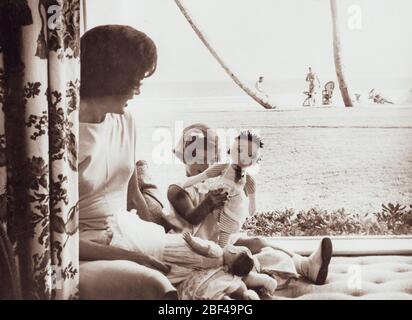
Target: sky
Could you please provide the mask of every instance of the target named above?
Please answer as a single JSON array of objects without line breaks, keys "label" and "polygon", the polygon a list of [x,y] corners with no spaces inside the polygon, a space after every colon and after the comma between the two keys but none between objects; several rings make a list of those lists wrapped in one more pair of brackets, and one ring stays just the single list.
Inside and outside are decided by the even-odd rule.
[{"label": "sky", "polygon": [[[183,0],[185,4],[211,43],[217,50],[225,62],[244,80],[256,79],[261,75],[270,80],[304,78],[309,64],[321,77],[334,77],[331,18],[329,0]],[[194,82],[227,80],[227,76],[196,36],[173,0],[87,0],[87,29],[103,24],[128,24],[148,34],[155,42],[158,48],[158,71],[151,77],[150,82]],[[412,20],[410,16],[412,9],[412,0],[338,0],[343,59],[348,80],[370,78],[401,79],[412,78]]]}]

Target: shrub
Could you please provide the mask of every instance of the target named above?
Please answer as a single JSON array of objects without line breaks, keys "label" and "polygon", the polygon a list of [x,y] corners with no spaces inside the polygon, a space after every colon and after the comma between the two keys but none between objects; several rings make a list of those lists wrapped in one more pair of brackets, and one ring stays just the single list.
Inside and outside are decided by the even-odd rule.
[{"label": "shrub", "polygon": [[247,220],[243,226],[243,230],[252,235],[271,236],[323,236],[327,235],[331,236],[342,235],[412,235],[412,204],[408,207],[390,203],[382,206],[381,212],[369,214],[348,213],[343,209],[330,212],[316,208],[295,213],[293,209],[286,209],[282,211],[276,210],[277,211],[259,213]]}]

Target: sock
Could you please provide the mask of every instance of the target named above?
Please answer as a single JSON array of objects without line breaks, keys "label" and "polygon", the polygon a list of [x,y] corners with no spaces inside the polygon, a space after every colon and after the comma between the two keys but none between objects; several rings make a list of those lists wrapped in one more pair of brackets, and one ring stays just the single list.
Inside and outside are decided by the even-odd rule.
[{"label": "sock", "polygon": [[306,257],[301,256],[301,255],[296,254],[292,256],[292,259],[295,266],[296,270],[299,275],[301,275],[305,276],[305,273],[303,265],[307,262],[308,258]]}]

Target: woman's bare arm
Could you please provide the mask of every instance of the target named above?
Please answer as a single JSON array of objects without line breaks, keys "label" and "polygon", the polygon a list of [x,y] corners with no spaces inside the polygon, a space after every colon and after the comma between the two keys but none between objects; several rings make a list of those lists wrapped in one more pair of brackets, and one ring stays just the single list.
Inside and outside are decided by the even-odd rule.
[{"label": "woman's bare arm", "polygon": [[130,251],[106,245],[99,244],[92,241],[84,240],[80,240],[79,247],[79,256],[80,260],[86,260],[90,261],[97,260],[129,260],[153,269],[156,269],[166,274],[170,271],[170,267],[164,264],[155,258],[139,252]]},{"label": "woman's bare arm", "polygon": [[195,207],[191,199],[185,190],[180,187],[176,185],[170,185],[169,187],[167,196],[169,201],[179,216],[180,216],[193,225],[197,225],[203,221],[213,210],[219,208],[223,206],[227,200],[227,193],[220,189],[209,192],[205,198],[199,205]]},{"label": "woman's bare arm", "polygon": [[255,214],[256,210],[256,197],[254,193],[250,194],[249,193],[248,199],[249,197],[249,215],[252,216]]}]

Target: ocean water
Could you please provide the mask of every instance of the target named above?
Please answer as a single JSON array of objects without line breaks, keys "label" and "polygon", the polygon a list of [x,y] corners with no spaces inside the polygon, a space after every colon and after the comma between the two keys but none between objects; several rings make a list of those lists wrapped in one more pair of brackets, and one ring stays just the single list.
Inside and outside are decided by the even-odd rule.
[{"label": "ocean water", "polygon": [[287,208],[298,210],[316,207],[329,210],[344,208],[349,211],[363,213],[380,210],[382,203],[397,202],[404,204],[412,204],[412,147],[410,142],[412,135],[412,105],[372,105],[364,104],[349,108],[336,105],[328,107],[320,106],[303,108],[299,104],[283,106],[275,110],[265,110],[248,97],[244,96],[171,97],[157,98],[144,96],[132,101],[128,107],[135,117],[139,127],[138,144],[140,158],[148,161],[152,178],[159,186],[161,197],[166,201],[166,192],[168,185],[184,178],[184,166],[173,157],[172,149],[179,138],[183,127],[198,122],[202,122],[225,133],[229,130],[252,129],[260,134],[265,144],[261,165],[255,169],[255,177],[258,183],[257,206],[258,211],[268,211]]},{"label": "ocean water", "polygon": [[[247,101],[246,96],[232,80],[223,81],[185,82],[150,83],[150,79],[143,85],[141,98],[151,100],[169,100],[173,102],[183,101],[188,101],[195,104],[206,104],[210,101],[209,106],[213,108],[215,106],[220,107],[224,101],[241,103],[243,101]],[[397,104],[412,104],[412,78],[380,79],[365,79],[352,79],[350,82],[350,91],[353,98],[355,93],[361,94],[361,105],[369,105],[373,102],[368,99],[369,92],[372,88],[386,98]],[[270,98],[273,103],[283,108],[297,106],[301,106],[306,96],[302,93],[308,90],[308,83],[301,79],[289,78],[291,79],[273,80],[265,79],[261,87]],[[325,83],[331,80],[335,82],[335,89],[333,94],[332,103],[337,106],[342,106],[342,100],[337,85],[336,79],[326,78],[320,80],[321,87],[316,86],[317,96],[317,100],[321,103],[321,92]],[[249,88],[254,89],[256,83],[252,81],[246,81],[245,83]]]}]

